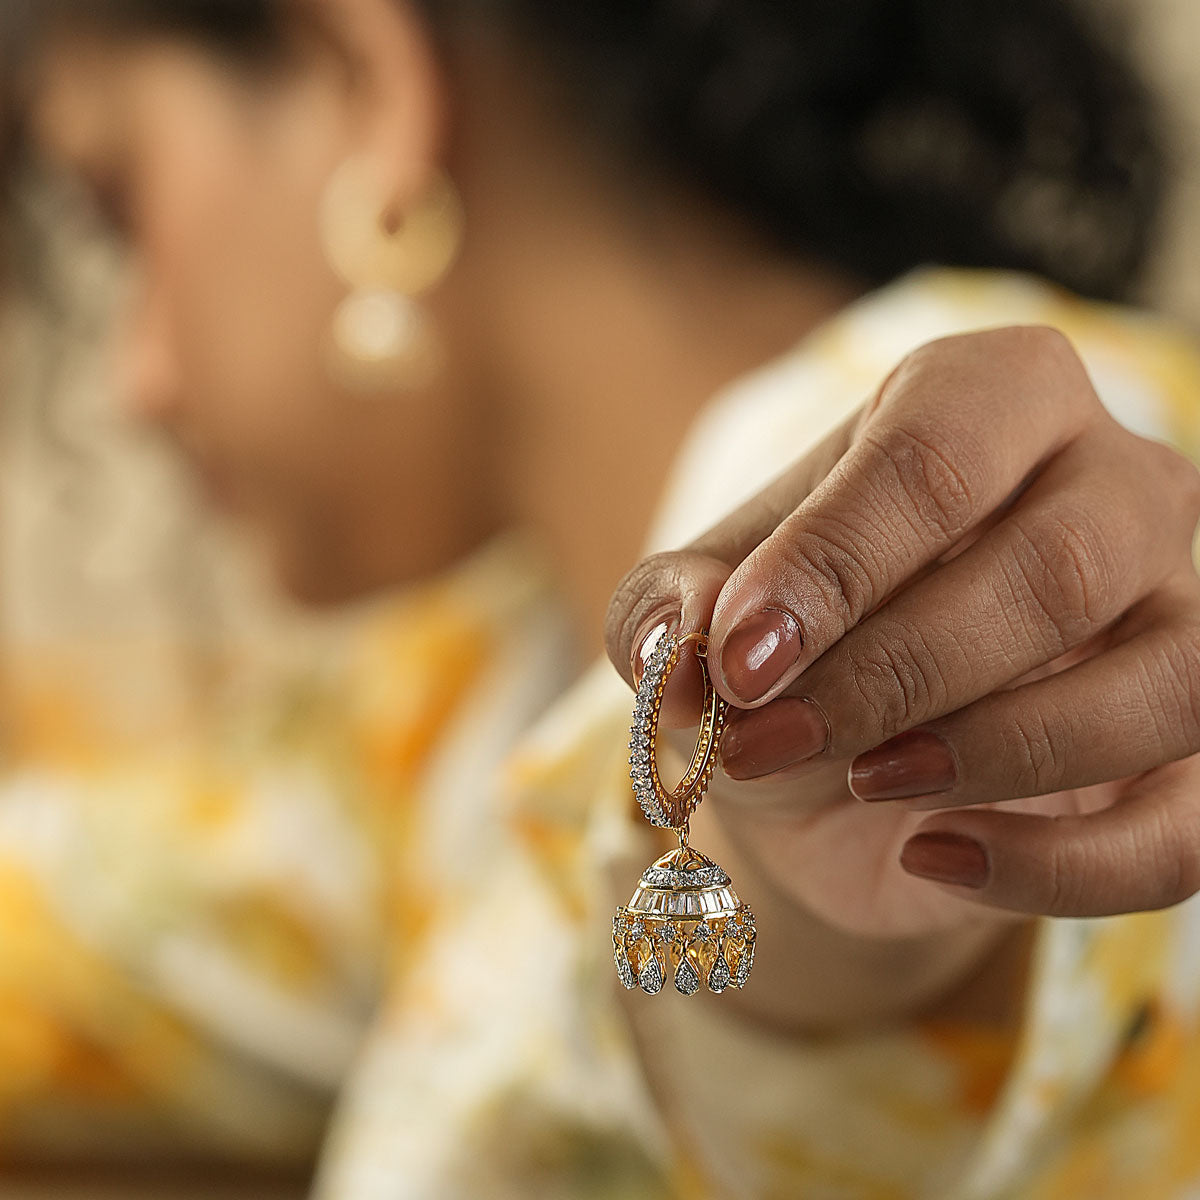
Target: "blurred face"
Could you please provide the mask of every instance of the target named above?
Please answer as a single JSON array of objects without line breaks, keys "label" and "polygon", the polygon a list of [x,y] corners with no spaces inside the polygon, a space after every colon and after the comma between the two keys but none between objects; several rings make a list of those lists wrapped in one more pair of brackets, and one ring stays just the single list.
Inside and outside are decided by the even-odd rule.
[{"label": "blurred face", "polygon": [[324,260],[317,231],[320,199],[332,174],[355,149],[357,109],[335,60],[316,53],[289,67],[257,73],[178,42],[89,40],[58,40],[48,53],[41,126],[51,150],[85,181],[130,247],[139,279],[123,319],[119,358],[124,392],[135,415],[161,423],[177,441],[216,504],[249,522],[265,536],[285,582],[303,599],[331,601],[440,569],[489,532],[476,514],[486,511],[478,418],[444,380],[439,395],[348,391],[331,382],[324,350],[332,317],[345,292]]}]

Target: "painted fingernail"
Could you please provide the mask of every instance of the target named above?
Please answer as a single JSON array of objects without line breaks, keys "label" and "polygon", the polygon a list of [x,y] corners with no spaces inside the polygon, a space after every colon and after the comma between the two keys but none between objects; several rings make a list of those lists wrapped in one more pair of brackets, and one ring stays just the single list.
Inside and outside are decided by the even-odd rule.
[{"label": "painted fingernail", "polygon": [[979,889],[987,884],[990,874],[990,866],[985,848],[972,838],[950,832],[930,832],[913,835],[903,846],[900,857],[901,866],[910,874],[934,881]]},{"label": "painted fingernail", "polygon": [[803,647],[803,639],[797,622],[789,613],[775,609],[768,609],[744,619],[726,639],[721,664],[726,683],[736,698],[745,703],[753,703],[762,699],[798,661]]},{"label": "painted fingernail", "polygon": [[679,617],[664,617],[660,614],[649,619],[635,637],[632,661],[632,668],[635,684],[639,686],[645,670],[645,665],[661,638],[669,634],[679,626]]},{"label": "painted fingernail", "polygon": [[776,701],[764,708],[738,717],[726,730],[722,740],[721,757],[726,774],[737,780],[759,779],[811,760],[824,752],[830,743],[830,727],[824,712],[812,700],[784,698]]},{"label": "painted fingernail", "polygon": [[861,800],[873,802],[940,794],[951,790],[958,781],[958,765],[950,746],[939,736],[927,730],[914,730],[903,733],[855,759],[849,771],[849,785],[853,794]]}]

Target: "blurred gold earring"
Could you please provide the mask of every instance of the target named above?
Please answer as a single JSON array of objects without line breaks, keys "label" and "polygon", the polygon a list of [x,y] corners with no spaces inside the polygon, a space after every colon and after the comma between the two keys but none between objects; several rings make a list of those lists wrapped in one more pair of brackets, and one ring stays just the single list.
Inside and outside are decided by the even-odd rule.
[{"label": "blurred gold earring", "polygon": [[419,387],[431,381],[442,364],[441,344],[419,297],[440,282],[452,265],[461,244],[464,222],[461,201],[451,180],[438,172],[420,196],[406,208],[388,205],[366,160],[350,159],[333,174],[320,206],[322,246],[332,269],[351,290],[334,315],[329,348],[330,369],[339,381],[362,388]]}]

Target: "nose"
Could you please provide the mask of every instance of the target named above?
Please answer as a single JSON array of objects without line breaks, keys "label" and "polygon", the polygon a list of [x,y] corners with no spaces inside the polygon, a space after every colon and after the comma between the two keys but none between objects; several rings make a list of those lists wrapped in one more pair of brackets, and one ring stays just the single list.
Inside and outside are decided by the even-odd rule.
[{"label": "nose", "polygon": [[144,280],[134,285],[118,340],[117,374],[124,410],[135,419],[168,425],[176,415],[181,391],[181,381],[169,312],[158,289]]}]

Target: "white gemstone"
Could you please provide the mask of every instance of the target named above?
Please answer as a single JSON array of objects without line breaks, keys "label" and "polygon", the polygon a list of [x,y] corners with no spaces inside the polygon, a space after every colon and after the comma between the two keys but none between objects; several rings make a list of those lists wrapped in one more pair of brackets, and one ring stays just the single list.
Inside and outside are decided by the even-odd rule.
[{"label": "white gemstone", "polygon": [[738,967],[736,981],[736,987],[740,988],[744,987],[750,976],[754,962],[754,945],[750,942],[741,956]]},{"label": "white gemstone", "polygon": [[640,971],[638,981],[641,988],[647,995],[655,995],[661,991],[664,981],[662,967],[656,955],[651,955]]},{"label": "white gemstone", "polygon": [[700,989],[701,979],[685,954],[681,959],[675,975],[675,987],[683,995],[690,996]]},{"label": "white gemstone", "polygon": [[628,936],[636,940],[644,936],[645,928],[643,921],[639,919],[633,921],[629,926],[627,931]]},{"label": "white gemstone", "polygon": [[720,994],[727,988],[731,980],[731,971],[723,954],[718,956],[708,976],[708,986],[713,993]]},{"label": "white gemstone", "polygon": [[676,941],[678,935],[675,926],[668,922],[662,929],[662,936],[664,941],[668,943],[672,943]]},{"label": "white gemstone", "polygon": [[704,941],[708,939],[712,931],[706,922],[702,922],[696,927],[694,935],[697,940]]},{"label": "white gemstone", "polygon": [[634,976],[631,964],[623,951],[617,950],[614,955],[617,972],[620,982],[626,990],[632,990],[637,987],[637,981]]}]

